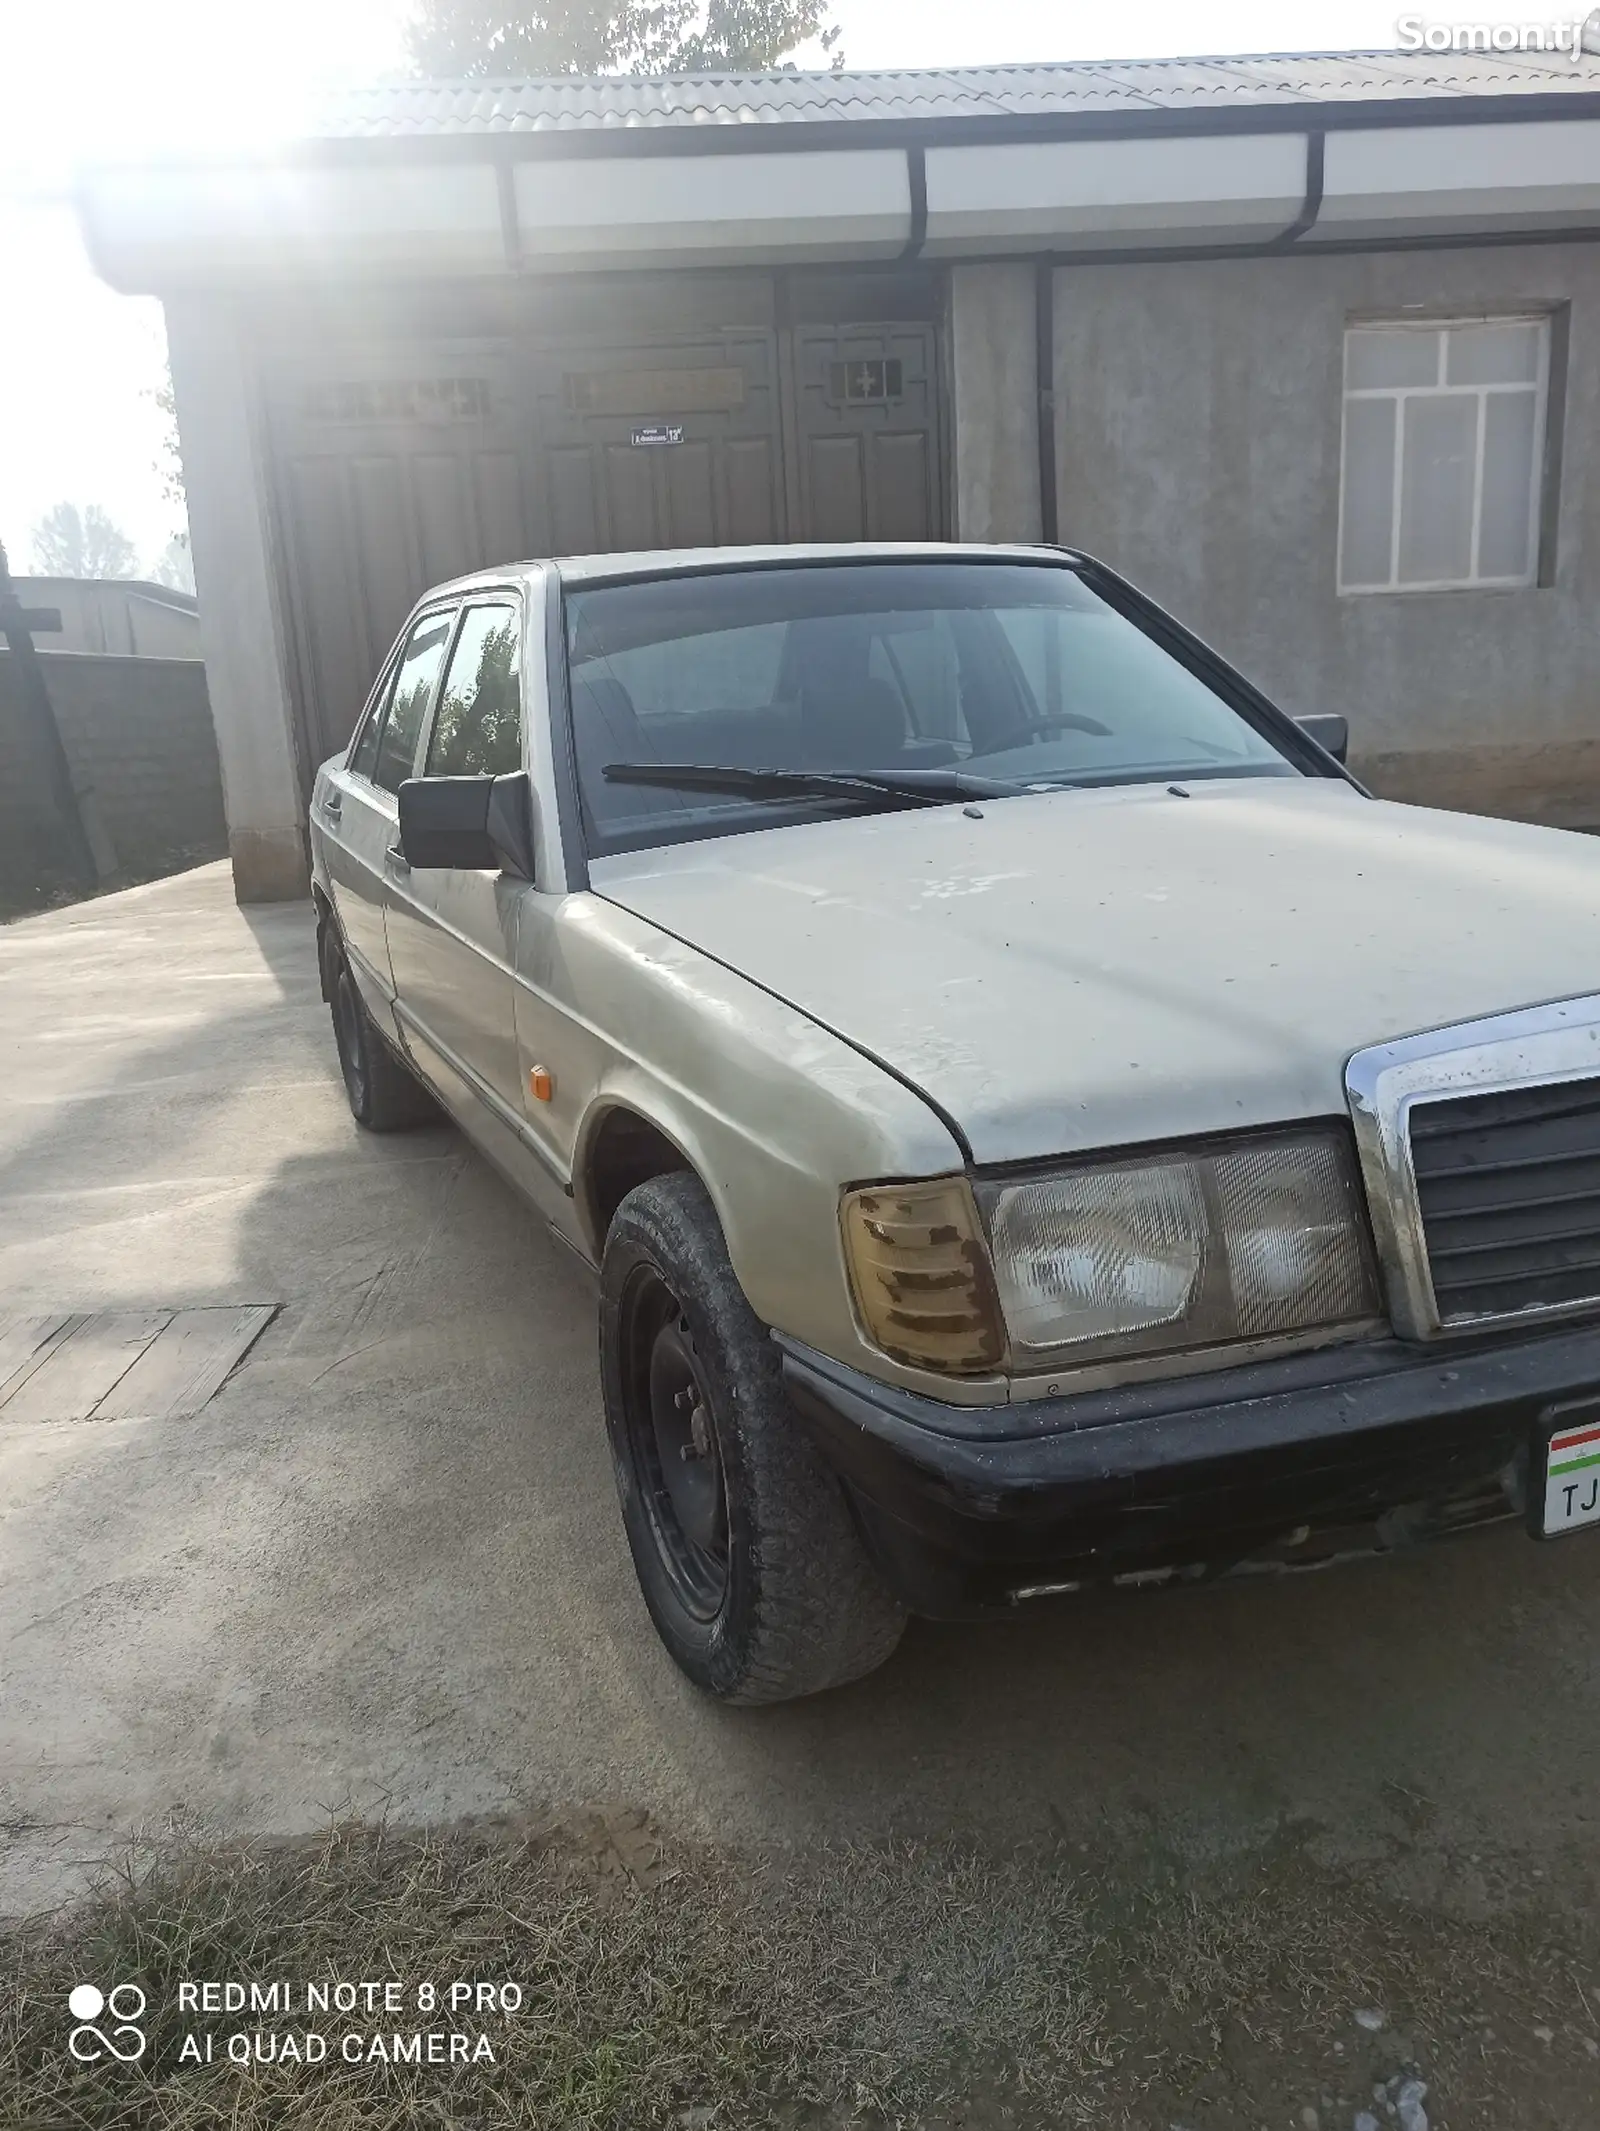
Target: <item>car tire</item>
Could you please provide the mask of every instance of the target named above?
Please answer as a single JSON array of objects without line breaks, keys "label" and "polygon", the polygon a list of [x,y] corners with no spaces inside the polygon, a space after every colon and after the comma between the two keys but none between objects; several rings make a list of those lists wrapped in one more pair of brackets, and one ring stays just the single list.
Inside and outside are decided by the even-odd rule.
[{"label": "car tire", "polygon": [[327,959],[325,978],[341,1072],[352,1115],[362,1128],[376,1132],[394,1131],[437,1121],[440,1114],[435,1102],[379,1033],[365,1005],[346,956],[331,932],[325,937],[323,951]]},{"label": "car tire", "polygon": [[808,1695],[861,1677],[892,1655],[908,1617],[867,1559],[840,1484],[818,1455],[783,1392],[777,1351],[740,1290],[710,1198],[697,1176],[681,1171],[648,1180],[626,1195],[610,1227],[602,1262],[600,1340],[605,1408],[626,1532],[647,1607],[671,1656],[695,1684],[728,1703],[756,1706]]}]

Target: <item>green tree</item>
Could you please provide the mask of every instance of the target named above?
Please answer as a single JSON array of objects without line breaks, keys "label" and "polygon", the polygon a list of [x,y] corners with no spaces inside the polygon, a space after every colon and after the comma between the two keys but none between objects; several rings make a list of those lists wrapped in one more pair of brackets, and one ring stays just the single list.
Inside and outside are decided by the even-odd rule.
[{"label": "green tree", "polygon": [[173,535],[151,564],[148,573],[150,581],[193,595],[196,589],[193,562],[187,532]]},{"label": "green tree", "polygon": [[82,508],[66,500],[52,507],[32,528],[33,562],[41,574],[85,578],[126,578],[136,574],[136,551],[131,540],[100,506],[91,504]]},{"label": "green tree", "polygon": [[438,78],[502,78],[577,75],[770,71],[800,46],[815,39],[840,67],[839,28],[829,22],[828,0],[544,0],[514,13],[505,0],[421,0],[408,32],[411,55],[420,73]]},{"label": "green tree", "polygon": [[186,515],[186,494],[176,412],[175,394],[169,365],[161,385],[150,389],[150,396],[161,418],[162,434],[159,457],[154,466],[165,501],[176,506],[180,514]]}]

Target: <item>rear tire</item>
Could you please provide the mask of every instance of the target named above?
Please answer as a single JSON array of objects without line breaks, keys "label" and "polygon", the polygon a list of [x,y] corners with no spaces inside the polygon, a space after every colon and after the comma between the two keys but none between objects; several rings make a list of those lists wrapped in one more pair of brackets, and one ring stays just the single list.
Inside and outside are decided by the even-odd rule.
[{"label": "rear tire", "polygon": [[437,1105],[379,1033],[368,1012],[342,948],[330,932],[323,947],[328,959],[326,981],[340,1066],[352,1115],[364,1129],[385,1133],[439,1120]]},{"label": "rear tire", "polygon": [[839,1482],[819,1457],[783,1393],[777,1353],[739,1288],[709,1195],[697,1177],[680,1171],[641,1183],[625,1197],[610,1227],[602,1265],[600,1340],[605,1407],[625,1527],[645,1601],[668,1652],[696,1685],[730,1703],[754,1706],[811,1694],[862,1676],[887,1660],[900,1640],[907,1614],[878,1579],[864,1551]]}]

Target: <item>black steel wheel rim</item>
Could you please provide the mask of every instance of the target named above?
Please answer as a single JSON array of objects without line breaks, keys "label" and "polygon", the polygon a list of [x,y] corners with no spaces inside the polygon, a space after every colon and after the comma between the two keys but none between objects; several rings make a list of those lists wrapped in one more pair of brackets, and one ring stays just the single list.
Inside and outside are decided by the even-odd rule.
[{"label": "black steel wheel rim", "polygon": [[637,1271],[624,1294],[622,1314],[623,1403],[629,1453],[656,1553],[676,1598],[695,1619],[707,1623],[720,1613],[727,1591],[729,1564],[727,1501],[720,1447],[701,1365],[681,1304],[653,1267]]},{"label": "black steel wheel rim", "polygon": [[361,1024],[362,1009],[349,967],[342,967],[335,985],[334,1016],[336,1039],[341,1068],[352,1108],[359,1113],[365,1103],[367,1074],[364,1035]]}]

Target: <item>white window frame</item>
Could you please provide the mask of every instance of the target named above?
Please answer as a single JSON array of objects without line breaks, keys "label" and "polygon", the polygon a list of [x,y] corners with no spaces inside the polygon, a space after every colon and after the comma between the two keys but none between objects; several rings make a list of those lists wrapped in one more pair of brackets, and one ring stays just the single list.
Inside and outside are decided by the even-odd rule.
[{"label": "white window frame", "polygon": [[[1344,331],[1342,357],[1341,437],[1336,565],[1338,593],[1346,597],[1388,596],[1445,591],[1525,589],[1538,584],[1542,541],[1541,508],[1544,489],[1551,350],[1551,314],[1547,311],[1515,311],[1427,317],[1364,317],[1348,319]],[[1484,403],[1490,393],[1531,390],[1536,398],[1529,499],[1529,551],[1526,572],[1513,576],[1473,575],[1432,580],[1398,579],[1406,401],[1421,396],[1471,397],[1477,399],[1472,520],[1469,550],[1475,570],[1480,548],[1485,434]],[[1390,529],[1390,576],[1384,583],[1347,583],[1344,578],[1344,539],[1347,493],[1348,409],[1354,400],[1396,400]],[[1538,329],[1538,373],[1532,385],[1444,384],[1449,332],[1484,325],[1532,325]],[[1439,349],[1436,382],[1406,386],[1352,387],[1347,383],[1351,336],[1373,330],[1437,335]]]}]

